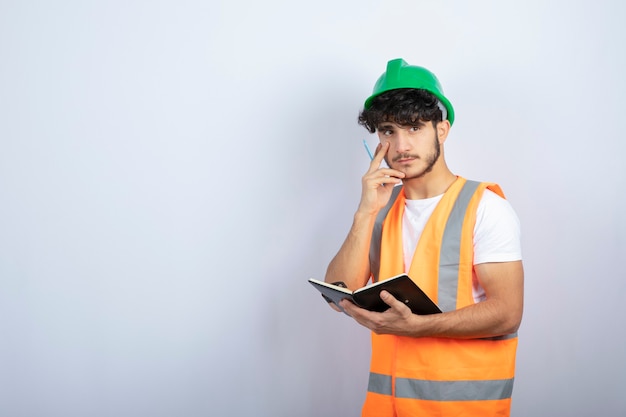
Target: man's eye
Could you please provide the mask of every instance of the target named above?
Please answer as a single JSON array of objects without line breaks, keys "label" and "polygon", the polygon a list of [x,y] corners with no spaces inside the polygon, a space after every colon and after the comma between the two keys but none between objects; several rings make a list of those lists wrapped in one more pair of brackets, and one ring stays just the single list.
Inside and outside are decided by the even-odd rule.
[{"label": "man's eye", "polygon": [[390,130],[385,130],[383,133],[383,135],[388,136],[390,136],[393,132]]},{"label": "man's eye", "polygon": [[422,128],[419,126],[412,126],[411,129],[411,131],[415,132],[420,130]]}]

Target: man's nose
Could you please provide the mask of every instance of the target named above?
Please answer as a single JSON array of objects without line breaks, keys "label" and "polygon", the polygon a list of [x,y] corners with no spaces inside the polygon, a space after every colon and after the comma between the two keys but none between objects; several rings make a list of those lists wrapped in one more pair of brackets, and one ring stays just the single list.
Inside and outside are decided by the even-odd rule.
[{"label": "man's nose", "polygon": [[398,129],[396,134],[395,149],[398,153],[407,152],[411,147],[410,136],[406,130],[402,129]]}]

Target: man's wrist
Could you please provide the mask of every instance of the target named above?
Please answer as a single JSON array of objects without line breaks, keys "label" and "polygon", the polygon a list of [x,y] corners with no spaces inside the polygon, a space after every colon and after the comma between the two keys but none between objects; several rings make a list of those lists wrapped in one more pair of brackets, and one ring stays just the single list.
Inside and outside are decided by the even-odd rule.
[{"label": "man's wrist", "polygon": [[355,222],[359,221],[363,221],[367,222],[371,221],[375,221],[378,211],[370,211],[359,208],[355,213],[354,216],[354,220]]}]

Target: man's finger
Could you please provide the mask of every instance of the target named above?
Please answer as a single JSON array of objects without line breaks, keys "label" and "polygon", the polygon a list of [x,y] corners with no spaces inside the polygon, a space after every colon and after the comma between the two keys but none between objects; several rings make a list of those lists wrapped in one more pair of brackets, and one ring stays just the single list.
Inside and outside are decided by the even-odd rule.
[{"label": "man's finger", "polygon": [[389,142],[385,142],[381,144],[379,143],[377,146],[374,157],[371,162],[370,168],[370,172],[377,170],[381,165],[384,158],[390,146]]},{"label": "man's finger", "polygon": [[397,309],[400,305],[404,306],[404,304],[387,291],[383,289],[380,293],[380,298],[388,305],[393,308],[394,307]]},{"label": "man's finger", "polygon": [[341,308],[334,303],[335,302],[330,302],[329,305],[331,308],[337,312],[342,312]]}]

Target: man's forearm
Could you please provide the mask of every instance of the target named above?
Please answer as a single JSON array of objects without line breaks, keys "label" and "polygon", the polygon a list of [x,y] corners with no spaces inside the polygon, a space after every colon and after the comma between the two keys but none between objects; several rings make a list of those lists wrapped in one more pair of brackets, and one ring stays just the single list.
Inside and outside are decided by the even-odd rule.
[{"label": "man's forearm", "polygon": [[375,215],[361,213],[357,212],[354,217],[353,223],[346,239],[338,252],[328,266],[325,279],[326,282],[342,281],[352,290],[362,287],[366,284],[370,276],[369,251],[372,232],[376,217]]},{"label": "man's forearm", "polygon": [[371,312],[360,308],[346,300],[342,301],[342,306],[357,322],[378,334],[391,334],[403,336],[421,337],[477,338],[498,336],[516,332],[521,322],[523,311],[523,267],[521,261],[514,262],[482,264],[475,267],[486,291],[487,300],[453,311],[431,315],[414,315],[404,303],[385,291],[381,291],[381,298],[391,307],[383,313]]},{"label": "man's forearm", "polygon": [[424,327],[421,332],[432,336],[465,338],[488,337],[503,335],[515,332],[520,325],[523,312],[523,285],[524,275],[522,261],[513,261],[498,263],[487,263],[475,265],[476,274],[487,294],[486,300],[458,310],[433,317],[429,317],[422,323]]},{"label": "man's forearm", "polygon": [[435,337],[468,338],[493,337],[516,332],[520,324],[522,315],[521,308],[504,305],[503,300],[486,300],[480,303],[447,313],[427,316],[416,316],[417,320],[410,327],[406,335],[416,337]]}]

